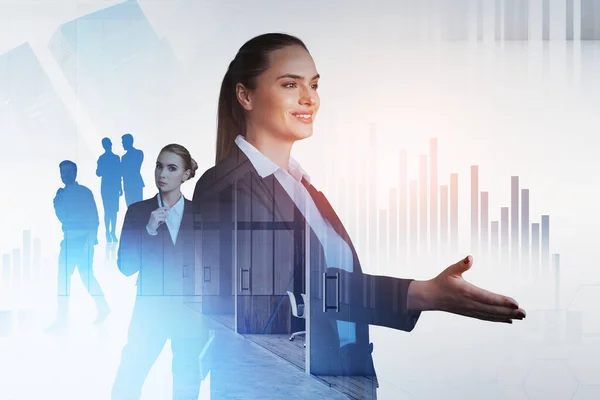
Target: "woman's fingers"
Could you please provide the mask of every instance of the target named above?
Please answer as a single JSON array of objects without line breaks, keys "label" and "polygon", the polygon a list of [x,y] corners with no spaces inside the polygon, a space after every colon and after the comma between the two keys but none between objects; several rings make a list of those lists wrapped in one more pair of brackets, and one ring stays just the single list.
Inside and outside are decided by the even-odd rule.
[{"label": "woman's fingers", "polygon": [[473,300],[466,300],[459,309],[460,314],[469,316],[476,318],[499,322],[503,320],[512,319],[524,319],[526,315],[525,311],[519,308],[515,309],[504,306],[499,306],[481,303]]},{"label": "woman's fingers", "polygon": [[517,302],[512,298],[494,293],[483,289],[471,284],[469,284],[466,290],[467,294],[466,304],[468,308],[476,312],[483,313],[484,315],[504,317],[505,318],[522,319],[526,317],[525,311],[519,307]]},{"label": "woman's fingers", "polygon": [[515,300],[510,297],[494,293],[478,287],[474,285],[469,284],[466,290],[470,299],[484,304],[498,306],[506,307],[515,309],[519,308],[518,304]]},{"label": "woman's fingers", "polygon": [[482,303],[475,303],[474,307],[478,311],[485,314],[490,315],[505,317],[516,319],[522,319],[526,317],[525,311],[520,308],[516,309],[500,306],[491,305]]},{"label": "woman's fingers", "polygon": [[167,216],[166,208],[160,208],[152,212],[152,215],[158,220],[165,220]]},{"label": "woman's fingers", "polygon": [[461,278],[452,278],[441,279],[438,287],[442,295],[443,310],[473,318],[496,322],[504,322],[508,323],[514,319],[522,319],[526,317],[525,311],[519,307],[518,303],[513,298],[491,292],[476,286],[468,282]]},{"label": "woman's fingers", "polygon": [[519,319],[517,318],[508,318],[504,316],[500,316],[478,311],[469,310],[469,311],[465,310],[457,313],[459,314],[468,317],[491,322],[506,323],[512,324],[513,319]]},{"label": "woman's fingers", "polygon": [[151,213],[151,221],[152,219],[155,221],[150,223],[155,225],[157,227],[165,223],[167,216],[166,208],[158,208]]}]

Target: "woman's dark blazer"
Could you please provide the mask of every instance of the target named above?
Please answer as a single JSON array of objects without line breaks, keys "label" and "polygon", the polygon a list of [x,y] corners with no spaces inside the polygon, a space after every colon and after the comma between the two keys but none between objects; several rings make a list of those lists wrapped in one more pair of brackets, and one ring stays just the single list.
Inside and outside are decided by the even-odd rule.
[{"label": "woman's dark blazer", "polygon": [[139,272],[137,280],[137,294],[143,296],[183,296],[191,301],[189,297],[194,295],[195,257],[194,230],[194,217],[192,201],[184,199],[184,208],[181,225],[174,245],[166,223],[161,224],[157,230],[158,234],[153,236],[148,233],[146,228],[151,213],[159,207],[157,195],[149,199],[132,204],[127,209],[119,244],[117,264],[119,269],[124,275],[129,276]]},{"label": "woman's dark blazer", "polygon": [[[205,270],[211,264],[220,264],[218,271],[211,271],[211,279],[203,278],[203,306],[217,302],[212,296],[234,286],[229,282],[216,291],[207,286],[206,281],[213,283],[231,272],[233,257],[237,257],[238,279],[234,289],[238,291],[238,330],[251,325],[261,317],[269,327],[281,320],[287,321],[291,319],[288,307],[282,315],[281,308],[259,299],[253,301],[252,307],[248,307],[248,299],[253,296],[256,289],[263,294],[269,294],[260,286],[262,281],[276,282],[268,288],[271,294],[281,300],[277,304],[285,304],[285,290],[306,294],[305,269],[310,265],[311,275],[309,302],[310,322],[311,374],[345,376],[352,375],[375,376],[372,359],[373,344],[369,340],[369,325],[378,325],[411,332],[419,317],[420,313],[409,313],[406,306],[408,288],[411,280],[364,274],[354,247],[343,225],[323,193],[303,181],[321,214],[350,247],[353,255],[353,271],[349,272],[326,264],[322,245],[288,194],[273,175],[261,178],[244,153],[235,144],[228,157],[204,173],[197,183],[193,199],[196,215],[196,229],[201,230],[220,230],[220,238],[225,240],[225,250],[222,239],[217,247],[204,239],[200,257]],[[356,322],[356,343],[341,348],[336,320]],[[258,310],[261,300],[264,308],[272,307],[271,318],[265,319]],[[238,239],[234,241],[231,233],[234,228],[238,230]],[[265,264],[274,266],[272,273],[265,269]],[[339,281],[324,279],[324,274],[329,278],[339,276]],[[324,303],[324,285],[327,285],[327,299]],[[311,235],[305,235],[307,226]],[[274,333],[266,329],[261,333]],[[267,264],[268,259],[274,260],[271,264]]]}]

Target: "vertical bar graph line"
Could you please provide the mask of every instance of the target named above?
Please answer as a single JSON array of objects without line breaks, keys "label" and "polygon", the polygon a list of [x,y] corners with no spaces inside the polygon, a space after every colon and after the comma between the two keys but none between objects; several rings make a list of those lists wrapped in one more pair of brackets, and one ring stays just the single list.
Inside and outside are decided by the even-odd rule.
[{"label": "vertical bar graph line", "polygon": [[411,261],[415,261],[418,256],[418,212],[417,205],[418,201],[417,184],[417,180],[410,180],[410,208],[409,213],[410,225],[409,244],[410,242],[409,259]]},{"label": "vertical bar graph line", "polygon": [[480,248],[480,252],[483,257],[489,257],[489,237],[488,233],[489,225],[488,219],[489,221],[489,197],[488,192],[482,191],[481,194],[481,225]]},{"label": "vertical bar graph line", "polygon": [[23,280],[26,281],[30,280],[31,274],[31,230],[24,230],[22,237],[22,268]]},{"label": "vertical bar graph line", "polygon": [[440,188],[440,255],[443,257],[447,257],[449,248],[449,236],[448,227],[449,229],[448,218],[449,213],[448,210],[448,185],[441,185]]},{"label": "vertical bar graph line", "polygon": [[503,41],[503,0],[494,0],[494,13],[495,41]]},{"label": "vertical bar graph line", "polygon": [[404,264],[407,260],[408,248],[408,191],[407,166],[407,153],[405,149],[401,149],[399,155],[399,188],[398,192],[399,202],[399,254],[400,262]]},{"label": "vertical bar graph line", "polygon": [[511,201],[510,212],[511,216],[510,225],[511,229],[510,236],[511,241],[510,248],[511,260],[514,267],[518,266],[519,254],[519,176],[511,176]]},{"label": "vertical bar graph line", "polygon": [[565,36],[567,41],[573,41],[575,36],[574,25],[575,22],[574,17],[574,0],[566,0],[566,16],[565,14],[566,22],[566,29]]},{"label": "vertical bar graph line", "polygon": [[378,239],[379,243],[377,260],[378,258],[378,263],[376,267],[379,274],[383,274],[386,273],[388,266],[388,247],[387,218],[387,210],[381,208],[378,213],[379,225],[379,232]]},{"label": "vertical bar graph line", "polygon": [[451,250],[450,248],[451,253],[450,256],[454,256],[458,254],[458,173],[452,173],[450,177],[450,216]]},{"label": "vertical bar graph line", "polygon": [[541,220],[541,264],[542,274],[546,275],[549,271],[548,272],[549,266],[549,255],[550,257],[549,248],[549,231],[550,215],[542,215]]},{"label": "vertical bar graph line", "polygon": [[502,267],[508,266],[509,260],[508,256],[509,252],[509,207],[501,207],[501,220],[500,222],[501,236],[500,240],[501,242],[500,246],[501,256],[500,258]]},{"label": "vertical bar graph line", "polygon": [[438,254],[438,143],[436,138],[430,139],[430,230],[430,250],[432,255],[437,256]]},{"label": "vertical bar graph line", "polygon": [[427,163],[428,159],[427,155],[420,155],[419,182],[419,190],[420,195],[419,200],[419,240],[419,254],[424,256],[428,254],[428,203],[427,199],[428,187],[427,183],[428,179],[427,172],[428,167]]},{"label": "vertical bar graph line", "polygon": [[521,189],[521,203],[522,201],[521,210],[521,263],[522,267],[524,273],[527,273],[527,269],[529,262],[529,219],[529,189]]},{"label": "vertical bar graph line", "polygon": [[397,190],[394,188],[390,189],[389,203],[389,247],[388,245],[389,253],[389,257],[388,261],[389,265],[398,265],[398,213],[397,206],[398,208],[397,197]]},{"label": "vertical bar graph line", "polygon": [[374,155],[377,154],[377,133],[375,124],[371,124],[369,136],[369,147],[370,151],[369,164],[369,173],[370,175],[368,181],[370,183],[369,194],[369,204],[368,208],[369,212],[369,253],[368,258],[372,264],[377,265],[377,244],[376,242],[378,221],[377,216],[378,205],[377,200],[378,187],[377,182],[378,177],[377,170],[377,163]]},{"label": "vertical bar graph line", "polygon": [[542,40],[544,41],[548,41],[551,39],[550,36],[550,0],[542,0]]},{"label": "vertical bar graph line", "polygon": [[471,168],[471,251],[478,254],[478,248],[479,236],[478,232],[479,218],[478,219],[479,211],[479,207],[478,203],[479,195],[479,179],[478,166],[474,165]]},{"label": "vertical bar graph line", "polygon": [[499,250],[499,221],[491,221],[490,228],[491,232],[490,239],[490,253],[491,263],[494,265],[500,265]]},{"label": "vertical bar graph line", "polygon": [[536,278],[539,276],[540,260],[540,223],[531,223],[531,252],[530,269],[534,278]]}]

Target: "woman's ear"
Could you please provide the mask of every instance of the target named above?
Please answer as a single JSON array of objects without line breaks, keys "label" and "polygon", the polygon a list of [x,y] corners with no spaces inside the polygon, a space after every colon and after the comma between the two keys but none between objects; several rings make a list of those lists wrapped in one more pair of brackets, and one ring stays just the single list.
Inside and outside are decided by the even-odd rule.
[{"label": "woman's ear", "polygon": [[184,179],[182,180],[182,184],[183,183],[189,179],[191,172],[192,171],[188,169],[184,174]]},{"label": "woman's ear", "polygon": [[238,101],[241,105],[246,111],[251,111],[252,109],[252,105],[251,98],[249,90],[247,90],[243,84],[239,83],[236,86],[236,97]]}]

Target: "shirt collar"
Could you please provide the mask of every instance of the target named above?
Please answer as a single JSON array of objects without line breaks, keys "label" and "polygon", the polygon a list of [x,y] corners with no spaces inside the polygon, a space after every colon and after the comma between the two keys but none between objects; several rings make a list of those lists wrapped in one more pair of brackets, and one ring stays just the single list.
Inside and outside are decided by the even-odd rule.
[{"label": "shirt collar", "polygon": [[249,160],[259,175],[263,178],[273,174],[279,170],[280,170],[289,174],[296,180],[300,182],[303,177],[310,184],[310,177],[302,168],[300,164],[294,158],[290,156],[288,171],[284,170],[259,151],[242,136],[238,135],[235,140],[236,144]]},{"label": "shirt collar", "polygon": [[[174,212],[178,215],[182,215],[184,206],[184,199],[185,201],[183,194],[180,197],[180,198],[176,204],[168,210]],[[157,200],[159,203],[159,207],[160,205],[160,198],[159,200],[157,195]]]}]

